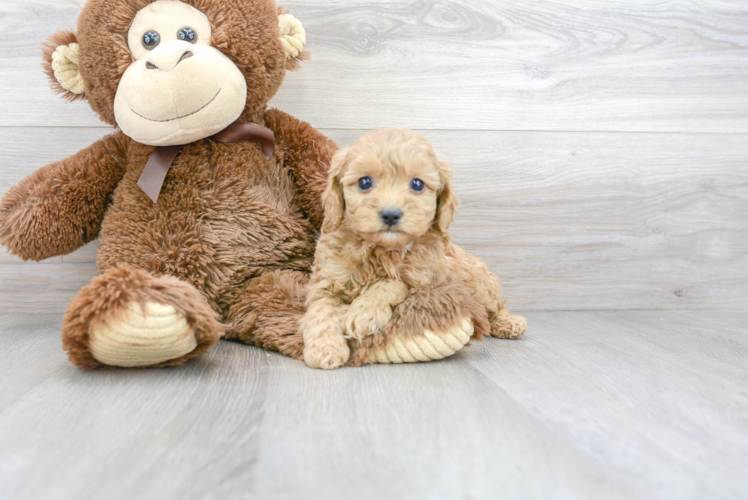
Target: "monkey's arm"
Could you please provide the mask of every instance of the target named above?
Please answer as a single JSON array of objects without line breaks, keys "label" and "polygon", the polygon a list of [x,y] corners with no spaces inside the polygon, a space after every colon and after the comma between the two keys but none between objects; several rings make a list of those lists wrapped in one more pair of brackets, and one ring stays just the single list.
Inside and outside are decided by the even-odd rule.
[{"label": "monkey's arm", "polygon": [[324,213],[321,196],[327,186],[327,173],[332,157],[339,147],[334,142],[326,137],[309,124],[276,109],[269,109],[266,115],[267,126],[276,134],[276,142],[284,152],[284,164],[291,169],[296,185],[296,196],[300,207],[309,218],[316,228],[321,228]]},{"label": "monkey's arm", "polygon": [[87,148],[64,160],[50,164],[36,171],[7,192],[0,202],[0,242],[14,254],[26,260],[40,260],[69,253],[95,239],[114,190],[124,174],[127,139],[120,131],[98,141]]}]

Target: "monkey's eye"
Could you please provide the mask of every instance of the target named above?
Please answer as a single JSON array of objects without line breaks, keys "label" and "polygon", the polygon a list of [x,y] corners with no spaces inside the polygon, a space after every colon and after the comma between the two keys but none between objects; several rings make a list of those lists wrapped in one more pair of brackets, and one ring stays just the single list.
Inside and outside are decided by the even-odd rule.
[{"label": "monkey's eye", "polygon": [[179,30],[178,35],[179,40],[186,41],[191,43],[195,43],[197,39],[197,34],[194,29],[189,27],[185,27]]},{"label": "monkey's eye", "polygon": [[416,192],[422,192],[425,188],[425,183],[421,180],[416,178],[411,181],[411,189]]},{"label": "monkey's eye", "polygon": [[154,31],[149,31],[143,35],[143,45],[147,50],[151,50],[155,48],[160,42],[160,36],[158,32]]},{"label": "monkey's eye", "polygon": [[371,178],[367,176],[360,179],[359,178],[358,184],[358,188],[362,191],[369,191],[373,186],[373,182]]}]

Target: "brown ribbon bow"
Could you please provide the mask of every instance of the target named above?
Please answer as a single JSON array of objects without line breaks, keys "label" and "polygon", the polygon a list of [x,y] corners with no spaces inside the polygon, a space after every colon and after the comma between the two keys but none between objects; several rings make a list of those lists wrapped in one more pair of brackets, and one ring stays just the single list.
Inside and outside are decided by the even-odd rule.
[{"label": "brown ribbon bow", "polygon": [[[141,175],[137,184],[153,202],[157,203],[165,179],[174,160],[184,146],[158,146],[151,155]],[[217,134],[208,138],[215,141],[227,143],[233,143],[245,141],[259,142],[266,157],[272,158],[275,146],[275,137],[272,130],[253,123],[243,122],[236,122]]]}]

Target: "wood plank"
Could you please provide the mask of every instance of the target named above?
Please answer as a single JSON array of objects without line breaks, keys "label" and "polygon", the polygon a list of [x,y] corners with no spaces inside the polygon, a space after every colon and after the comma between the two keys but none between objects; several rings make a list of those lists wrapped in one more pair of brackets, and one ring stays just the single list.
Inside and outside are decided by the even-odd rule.
[{"label": "wood plank", "polygon": [[[23,263],[23,260],[17,256],[13,255],[4,247],[0,247],[0,267],[4,265],[11,264],[19,264]],[[63,257],[54,257],[41,262],[41,263],[45,264],[56,263],[63,263]],[[85,257],[85,262],[91,262],[90,254]]]},{"label": "wood plank", "polygon": [[743,382],[748,376],[748,340],[745,335],[746,313],[714,313],[704,322],[703,312],[564,312],[528,314],[530,331],[522,341],[485,340],[444,361],[416,365],[374,366],[328,372],[314,371],[299,362],[257,348],[223,342],[203,357],[177,369],[81,372],[66,362],[53,316],[0,314],[0,351],[10,354],[0,371],[0,479],[4,498],[235,498],[407,498],[692,498],[739,499],[748,487],[742,466],[748,459],[748,429]]},{"label": "wood plank", "polygon": [[71,263],[49,262],[39,263],[30,262],[18,264],[0,264],[0,301],[3,305],[3,311],[17,311],[35,314],[47,312],[57,313],[61,322],[61,316],[70,300],[97,275],[96,265],[92,263]]},{"label": "wood plank", "polygon": [[[748,462],[748,422],[745,417],[745,381],[748,376],[748,338],[745,334],[746,314],[725,315],[705,313],[651,312],[587,312],[582,314],[562,313],[531,314],[530,333],[519,348],[509,343],[484,343],[482,354],[470,357],[470,364],[506,391],[537,419],[573,442],[607,469],[624,472],[648,492],[664,491],[667,498],[743,498],[748,487],[743,465]],[[648,450],[646,460],[640,453],[643,448]]]},{"label": "wood plank", "polygon": [[300,363],[290,363],[282,369],[270,371],[268,393],[275,396],[267,400],[263,427],[264,447],[256,488],[260,498],[271,498],[278,494],[278,484],[291,484],[288,498],[321,498],[320,492],[332,491],[338,499],[359,496],[372,499],[391,498],[625,498],[632,495],[644,495],[644,491],[635,481],[600,467],[568,439],[558,440],[559,434],[547,432],[534,416],[506,396],[507,391],[475,370],[467,369],[464,361],[479,353],[477,348],[441,363],[404,366],[381,366],[333,373],[313,372]]},{"label": "wood plank", "polygon": [[[748,145],[745,135],[539,133],[425,131],[424,135],[433,143],[442,157],[452,159],[456,188],[463,202],[452,230],[456,242],[485,260],[502,279],[510,307],[524,310],[635,309],[742,309],[748,290]],[[0,150],[10,153],[8,173],[0,179],[0,192],[13,184],[61,151],[76,151],[107,132],[97,128],[76,134],[67,129],[46,128],[14,130],[0,128]],[[28,272],[34,272],[36,279],[59,283],[62,278],[50,266],[36,272],[32,264],[20,267],[4,266],[18,261],[6,257],[0,260],[0,299],[21,309],[38,311],[38,303],[48,304],[48,311],[63,311],[73,287],[90,279],[92,266],[65,288],[67,294],[56,297],[40,288],[30,295],[22,289]],[[345,148],[365,131],[322,130]],[[94,263],[96,244],[61,259],[66,263]]]},{"label": "wood plank", "polygon": [[[448,3],[389,0],[374,3],[364,0],[284,1],[305,24],[313,61],[304,64],[303,70],[290,75],[273,103],[321,128],[363,129],[397,126],[425,129],[748,132],[748,3],[737,1],[694,0],[684,4],[650,0],[603,3],[590,0],[524,2],[519,1],[462,0]],[[99,121],[85,103],[66,104],[50,91],[40,68],[39,44],[54,31],[73,28],[80,8],[67,0],[1,0],[0,41],[5,49],[0,66],[0,126],[97,126]]]},{"label": "wood plank", "polygon": [[[67,363],[59,345],[59,330],[18,317],[2,320],[2,345],[26,363],[3,364],[3,374],[8,377],[11,387],[0,392],[0,439],[7,445],[0,453],[0,480],[3,498],[125,498],[128,491],[137,490],[139,498],[209,497],[237,480],[245,484],[251,476],[261,435],[256,431],[262,420],[262,404],[267,386],[260,372],[267,369],[266,353],[260,349],[239,347],[227,343],[186,370],[172,370],[100,372],[90,378]],[[38,416],[39,433],[29,432],[29,423],[22,415],[42,399],[47,410]],[[55,360],[36,356],[33,346],[41,342],[56,347]],[[225,462],[216,458],[233,449],[237,455]],[[7,422],[19,422],[18,432],[8,432]],[[227,405],[215,405],[211,400],[220,394]],[[137,477],[140,485],[125,486],[130,479]],[[162,388],[153,394],[154,383]],[[18,482],[22,470],[27,477]]]}]

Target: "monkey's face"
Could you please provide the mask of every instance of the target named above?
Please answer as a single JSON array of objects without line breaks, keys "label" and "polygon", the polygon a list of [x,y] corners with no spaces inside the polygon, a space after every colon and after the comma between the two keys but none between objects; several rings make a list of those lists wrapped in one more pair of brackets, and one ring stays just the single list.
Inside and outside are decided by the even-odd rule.
[{"label": "monkey's face", "polygon": [[44,47],[45,67],[55,89],[70,100],[85,99],[105,122],[119,126],[126,135],[140,143],[158,146],[187,144],[213,135],[237,120],[262,123],[267,104],[280,86],[287,70],[297,69],[299,62],[307,58],[304,50],[306,35],[300,21],[270,0],[87,0],[78,19],[78,34],[66,31],[55,33]]},{"label": "monkey's face", "polygon": [[221,131],[239,118],[244,109],[247,97],[247,85],[243,74],[231,60],[211,45],[211,25],[206,15],[193,7],[182,2],[160,0],[140,10],[135,17],[128,33],[128,45],[134,60],[123,75],[118,87],[114,103],[115,119],[122,131],[137,142],[157,146],[186,144],[209,136]]}]

